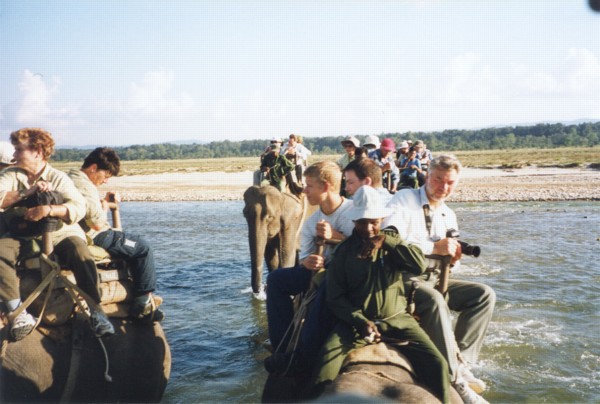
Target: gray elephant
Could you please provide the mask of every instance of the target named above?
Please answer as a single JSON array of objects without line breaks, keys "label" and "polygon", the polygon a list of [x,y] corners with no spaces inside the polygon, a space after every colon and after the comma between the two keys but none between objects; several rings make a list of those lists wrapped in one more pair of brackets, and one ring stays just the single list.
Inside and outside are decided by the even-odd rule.
[{"label": "gray elephant", "polygon": [[76,318],[59,327],[39,327],[21,341],[7,343],[0,372],[0,402],[56,402],[60,401],[77,402],[160,402],[170,375],[171,353],[162,329],[158,322],[153,325],[136,323],[125,319],[111,319],[116,331],[115,335],[101,339],[106,349],[106,358],[102,347],[84,320]]},{"label": "gray elephant", "polygon": [[248,235],[251,259],[251,285],[254,293],[259,293],[261,288],[263,265],[263,256],[266,261],[268,271],[283,267],[291,267],[295,265],[298,247],[297,242],[299,230],[301,226],[305,212],[303,199],[287,193],[283,193],[273,186],[252,186],[245,191],[244,198],[245,205],[243,213],[248,225]]},{"label": "gray elephant", "polygon": [[[435,403],[440,401],[424,387],[416,383],[411,365],[404,356],[394,349],[383,343],[368,345],[350,353],[340,373],[334,382],[328,386],[318,401],[325,402],[372,402]],[[310,397],[310,378],[290,378],[271,374],[267,380],[263,393],[262,402],[286,402],[303,401]],[[451,403],[462,403],[460,396],[451,388]]]}]

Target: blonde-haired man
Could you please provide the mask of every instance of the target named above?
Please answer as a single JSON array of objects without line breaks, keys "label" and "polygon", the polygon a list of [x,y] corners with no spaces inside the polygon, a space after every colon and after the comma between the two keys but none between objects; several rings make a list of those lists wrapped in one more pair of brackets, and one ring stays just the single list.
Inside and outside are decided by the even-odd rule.
[{"label": "blonde-haired man", "polygon": [[[286,332],[292,321],[294,313],[291,297],[309,290],[312,275],[328,265],[332,250],[331,246],[325,245],[323,256],[316,254],[317,246],[315,241],[317,237],[326,240],[343,240],[352,233],[353,223],[346,215],[347,210],[352,206],[352,202],[340,196],[341,172],[339,166],[333,162],[323,161],[311,165],[305,172],[306,185],[303,192],[311,205],[319,205],[319,210],[309,217],[303,225],[301,232],[300,265],[294,268],[280,269],[271,272],[267,279],[267,309],[269,336],[274,348],[287,346],[289,335],[285,338]],[[315,309],[306,320],[302,334],[304,353],[309,363],[316,356],[322,342],[326,337],[329,329],[326,325],[327,315],[321,311],[325,306],[324,287],[319,287],[316,298],[312,304]],[[277,354],[265,361],[265,365],[270,372],[278,373],[287,367],[287,358]]]}]

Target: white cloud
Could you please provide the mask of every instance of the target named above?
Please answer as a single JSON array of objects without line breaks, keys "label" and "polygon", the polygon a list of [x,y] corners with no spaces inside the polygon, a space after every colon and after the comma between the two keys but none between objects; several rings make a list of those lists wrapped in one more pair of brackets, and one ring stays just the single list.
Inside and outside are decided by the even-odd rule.
[{"label": "white cloud", "polygon": [[170,117],[178,117],[183,116],[193,111],[194,107],[194,101],[191,96],[184,92],[175,96],[171,95],[174,78],[173,72],[157,71],[153,72],[147,72],[139,84],[134,82],[130,84],[128,97],[125,103],[125,113],[134,115],[138,114],[145,117],[154,116],[163,119]]},{"label": "white cloud", "polygon": [[21,99],[17,107],[13,117],[14,123],[21,127],[26,126],[35,126],[57,128],[63,128],[80,123],[78,108],[73,106],[68,106],[58,107],[54,105],[54,100],[59,91],[61,84],[60,78],[56,77],[52,78],[52,88],[47,85],[42,75],[33,73],[29,70],[25,70],[21,80],[18,85],[21,95]]},{"label": "white cloud", "polygon": [[566,95],[578,96],[579,95],[586,95],[600,97],[600,58],[587,49],[570,49],[566,58],[558,74],[561,80],[560,92]]}]

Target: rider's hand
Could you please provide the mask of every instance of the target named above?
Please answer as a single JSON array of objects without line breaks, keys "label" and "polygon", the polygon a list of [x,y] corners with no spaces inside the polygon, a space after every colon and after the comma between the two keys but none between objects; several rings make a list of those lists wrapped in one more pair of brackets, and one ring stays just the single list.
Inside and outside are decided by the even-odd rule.
[{"label": "rider's hand", "polygon": [[385,235],[381,234],[369,239],[363,240],[362,248],[358,258],[364,259],[371,258],[374,252],[382,247],[385,239]]},{"label": "rider's hand", "polygon": [[374,338],[373,342],[379,342],[381,339],[381,335],[376,325],[373,321],[368,320],[364,327],[360,330],[361,336],[364,338],[373,336]]},{"label": "rider's hand", "polygon": [[325,240],[329,240],[332,239],[333,235],[333,230],[330,223],[329,223],[324,220],[322,220],[317,223],[316,228],[317,237],[320,237]]},{"label": "rider's hand", "polygon": [[[39,181],[31,188],[37,188],[37,191],[42,192],[48,192],[53,190],[52,185],[51,183],[44,181]],[[36,191],[31,191],[33,192],[28,194],[28,196],[31,195],[31,194]]]},{"label": "rider's hand", "polygon": [[108,192],[107,192],[104,199],[108,202],[120,203],[121,201],[121,197],[119,193],[114,191],[110,191]]},{"label": "rider's hand", "polygon": [[318,271],[323,268],[324,268],[325,261],[323,257],[319,255],[313,254],[311,255],[310,255],[302,261],[302,265],[306,268],[313,271]]},{"label": "rider's hand", "polygon": [[49,216],[51,209],[49,205],[42,205],[27,209],[24,215],[24,219],[28,221],[36,222],[48,216]]},{"label": "rider's hand", "polygon": [[433,254],[441,255],[445,256],[446,255],[452,256],[454,259],[458,254],[459,258],[461,254],[460,245],[457,239],[451,238],[445,238],[434,242]]}]

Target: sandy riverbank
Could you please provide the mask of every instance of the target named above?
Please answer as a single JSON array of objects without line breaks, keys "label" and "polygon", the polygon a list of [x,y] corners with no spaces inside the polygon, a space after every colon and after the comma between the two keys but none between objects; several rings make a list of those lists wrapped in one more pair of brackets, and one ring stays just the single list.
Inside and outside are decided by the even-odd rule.
[{"label": "sandy riverbank", "polygon": [[[465,168],[462,174],[461,182],[452,199],[454,201],[541,201],[574,200],[600,200],[600,171],[576,168],[541,168],[530,167],[510,170]],[[123,176],[111,179],[108,185],[103,186],[102,190],[113,190],[121,193],[123,201],[196,201],[241,200],[243,193],[252,183],[252,172],[247,171],[238,173],[208,172],[182,173],[170,173],[136,176]]]}]

